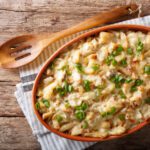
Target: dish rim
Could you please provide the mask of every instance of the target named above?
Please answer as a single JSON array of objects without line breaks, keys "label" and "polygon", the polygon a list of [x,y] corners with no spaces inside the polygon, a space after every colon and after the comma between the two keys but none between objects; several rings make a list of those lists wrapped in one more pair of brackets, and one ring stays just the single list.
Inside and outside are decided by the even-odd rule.
[{"label": "dish rim", "polygon": [[133,128],[122,134],[118,135],[112,135],[104,138],[98,137],[91,137],[75,136],[61,132],[48,125],[42,118],[42,117],[36,109],[35,107],[36,99],[36,94],[39,83],[42,75],[48,66],[61,52],[65,51],[66,48],[81,40],[91,36],[94,35],[98,34],[103,31],[114,30],[132,30],[146,32],[150,32],[150,27],[141,25],[122,24],[119,24],[115,25],[109,25],[101,27],[99,27],[93,30],[91,30],[76,37],[71,40],[63,45],[50,56],[50,57],[44,64],[40,70],[40,71],[36,77],[32,90],[32,107],[36,116],[41,123],[43,125],[50,131],[62,137],[73,140],[85,142],[91,142],[104,141],[113,139],[120,138],[126,135],[128,135],[132,133],[137,131],[149,123],[150,123],[150,118],[144,121]]}]

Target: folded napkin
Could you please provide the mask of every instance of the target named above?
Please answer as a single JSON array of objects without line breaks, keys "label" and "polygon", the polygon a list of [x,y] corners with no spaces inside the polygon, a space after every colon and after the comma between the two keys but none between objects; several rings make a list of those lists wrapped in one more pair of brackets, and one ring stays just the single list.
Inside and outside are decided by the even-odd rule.
[{"label": "folded napkin", "polygon": [[[65,38],[49,46],[35,61],[21,68],[20,68],[19,72],[20,72],[21,83],[17,84],[16,88],[17,88],[15,95],[20,106],[29,124],[32,129],[33,133],[37,138],[41,145],[42,150],[71,150],[79,150],[84,149],[94,144],[94,142],[81,142],[69,140],[52,133],[45,128],[37,119],[33,112],[32,106],[31,93],[32,88],[34,80],[36,76],[43,64],[50,56],[50,55],[62,45],[69,40],[84,32],[80,32],[80,33],[75,34],[67,38]],[[150,26],[150,16],[145,16],[147,17],[138,18],[118,23],[121,24],[138,24],[143,25]]]}]

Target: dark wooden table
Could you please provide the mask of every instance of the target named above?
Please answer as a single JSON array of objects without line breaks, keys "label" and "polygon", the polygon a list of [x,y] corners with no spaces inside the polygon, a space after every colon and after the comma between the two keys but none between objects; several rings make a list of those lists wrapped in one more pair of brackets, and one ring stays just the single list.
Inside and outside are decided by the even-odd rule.
[{"label": "dark wooden table", "polygon": [[[108,10],[116,6],[123,5],[127,3],[127,1],[116,0],[14,0],[0,0],[0,44],[7,39],[13,36],[26,33],[33,33],[52,32],[61,30],[66,28],[81,21],[86,18],[92,16],[97,13]],[[15,87],[20,81],[18,70],[8,70],[0,69],[0,150],[21,150],[32,149],[30,150],[40,149],[40,145],[37,141],[36,137],[33,136],[30,128],[16,100],[14,96]],[[138,132],[121,139],[103,142],[97,144],[89,148],[89,150],[150,150],[150,127],[149,125]],[[143,5],[142,9],[143,15],[150,15],[150,0],[137,0]]]}]

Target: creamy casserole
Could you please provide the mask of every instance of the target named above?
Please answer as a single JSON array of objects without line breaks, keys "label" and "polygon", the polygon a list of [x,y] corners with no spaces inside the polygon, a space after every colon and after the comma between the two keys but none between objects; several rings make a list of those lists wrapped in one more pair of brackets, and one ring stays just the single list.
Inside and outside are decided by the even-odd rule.
[{"label": "creamy casserole", "polygon": [[52,127],[62,132],[73,135],[93,137],[101,137],[103,138],[112,135],[119,135],[136,126],[140,123],[149,118],[150,118],[150,33],[145,33],[133,31],[110,31],[106,32],[101,32],[96,36],[90,37],[79,42],[70,47],[63,53],[58,56],[49,66],[43,75],[37,91],[37,97],[36,108],[42,116],[43,120]]}]

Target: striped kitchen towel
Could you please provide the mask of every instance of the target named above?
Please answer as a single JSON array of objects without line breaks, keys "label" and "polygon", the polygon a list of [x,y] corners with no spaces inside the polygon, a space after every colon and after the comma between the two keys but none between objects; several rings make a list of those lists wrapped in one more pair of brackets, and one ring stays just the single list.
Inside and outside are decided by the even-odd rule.
[{"label": "striped kitchen towel", "polygon": [[[17,89],[15,93],[15,95],[20,106],[32,129],[34,135],[36,135],[39,142],[40,142],[42,150],[71,150],[77,150],[84,149],[88,147],[93,144],[95,143],[93,142],[81,142],[69,140],[58,136],[52,133],[45,128],[37,119],[33,112],[31,101],[31,92],[33,83],[36,76],[43,64],[50,56],[50,55],[62,45],[69,40],[82,33],[78,33],[76,34],[71,36],[67,38],[61,40],[51,45],[33,62],[21,68],[20,69],[20,75],[21,81],[22,82],[17,85]],[[146,16],[146,17],[139,18],[126,21],[119,23],[126,24],[138,24],[143,25],[150,26],[150,16]]]}]

